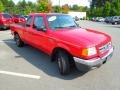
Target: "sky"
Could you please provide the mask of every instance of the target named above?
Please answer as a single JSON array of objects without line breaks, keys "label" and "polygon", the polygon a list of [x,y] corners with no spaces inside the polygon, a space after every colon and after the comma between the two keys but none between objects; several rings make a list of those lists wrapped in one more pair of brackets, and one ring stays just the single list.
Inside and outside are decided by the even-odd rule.
[{"label": "sky", "polygon": [[[62,5],[67,4],[72,5],[76,4],[80,6],[88,6],[88,8],[90,3],[88,1],[90,0],[60,0],[60,4]],[[59,5],[59,0],[51,0],[53,5]],[[16,3],[21,0],[12,0]],[[36,0],[25,0],[28,1],[36,2]]]}]

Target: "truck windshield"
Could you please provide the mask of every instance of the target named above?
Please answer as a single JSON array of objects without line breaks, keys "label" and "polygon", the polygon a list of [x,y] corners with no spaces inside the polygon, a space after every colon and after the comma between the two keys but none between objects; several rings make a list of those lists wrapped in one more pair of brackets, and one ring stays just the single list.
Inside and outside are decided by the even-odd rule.
[{"label": "truck windshield", "polygon": [[49,25],[49,26],[51,29],[55,29],[68,28],[77,28],[77,25],[71,16],[67,15],[48,15],[47,18]]}]

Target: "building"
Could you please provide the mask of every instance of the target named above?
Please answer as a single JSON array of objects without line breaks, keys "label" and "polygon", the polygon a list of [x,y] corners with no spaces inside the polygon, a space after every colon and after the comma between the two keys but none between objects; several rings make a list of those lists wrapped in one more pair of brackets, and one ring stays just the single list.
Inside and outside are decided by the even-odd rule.
[{"label": "building", "polygon": [[74,18],[77,16],[79,18],[86,18],[86,12],[78,12],[70,11],[68,14]]}]

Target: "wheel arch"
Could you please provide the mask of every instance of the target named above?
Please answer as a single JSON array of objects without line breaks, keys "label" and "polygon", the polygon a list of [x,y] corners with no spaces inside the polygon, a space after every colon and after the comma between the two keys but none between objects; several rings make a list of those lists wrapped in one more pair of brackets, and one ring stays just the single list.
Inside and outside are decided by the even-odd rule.
[{"label": "wheel arch", "polygon": [[52,52],[51,56],[51,60],[52,62],[56,61],[56,58],[57,52],[61,50],[68,54],[68,56],[70,60],[69,60],[72,65],[74,63],[73,56],[70,52],[70,51],[64,48],[60,47],[55,47]]},{"label": "wheel arch", "polygon": [[14,31],[14,35],[18,34],[18,32]]}]

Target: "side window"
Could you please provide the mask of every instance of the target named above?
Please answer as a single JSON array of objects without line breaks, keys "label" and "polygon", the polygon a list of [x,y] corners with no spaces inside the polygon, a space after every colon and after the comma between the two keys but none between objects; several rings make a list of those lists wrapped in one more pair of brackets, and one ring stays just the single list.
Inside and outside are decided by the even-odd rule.
[{"label": "side window", "polygon": [[117,19],[117,17],[113,18],[116,19]]},{"label": "side window", "polygon": [[39,29],[45,29],[45,25],[44,20],[42,16],[35,16],[33,27]]},{"label": "side window", "polygon": [[32,21],[32,16],[29,16],[27,20],[26,24],[27,28],[28,26],[29,28]]}]

